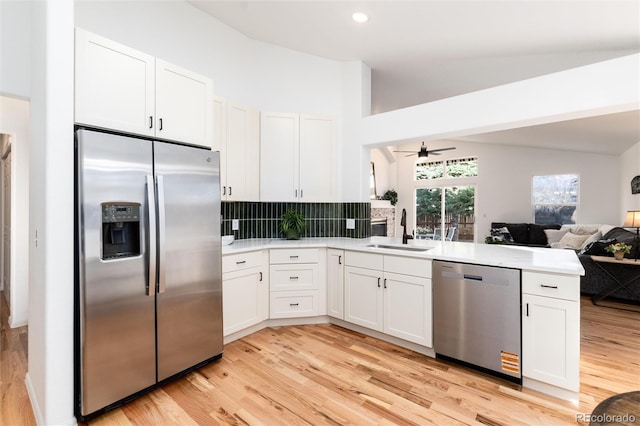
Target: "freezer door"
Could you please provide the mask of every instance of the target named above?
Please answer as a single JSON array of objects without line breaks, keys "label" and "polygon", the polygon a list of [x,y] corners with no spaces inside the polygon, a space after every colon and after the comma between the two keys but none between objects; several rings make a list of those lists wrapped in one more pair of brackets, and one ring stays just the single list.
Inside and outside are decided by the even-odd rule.
[{"label": "freezer door", "polygon": [[158,381],[163,380],[222,353],[222,293],[221,278],[219,153],[201,149],[159,142],[154,142],[155,168],[158,199],[158,263],[157,327],[158,367]]},{"label": "freezer door", "polygon": [[[78,408],[81,416],[85,416],[156,383],[155,359],[155,330],[154,293],[148,294],[148,237],[147,232],[149,208],[146,181],[152,174],[152,142],[133,138],[79,129],[76,134],[77,142],[78,260],[76,301],[77,305],[78,337],[76,360],[78,383]],[[137,241],[125,240],[122,233],[102,232],[111,225],[104,226],[104,203],[111,205],[139,206],[139,228]],[[102,249],[105,238],[107,243],[124,246],[130,242],[135,252],[120,256],[105,256]],[[113,221],[116,231],[122,231],[122,222]]]}]

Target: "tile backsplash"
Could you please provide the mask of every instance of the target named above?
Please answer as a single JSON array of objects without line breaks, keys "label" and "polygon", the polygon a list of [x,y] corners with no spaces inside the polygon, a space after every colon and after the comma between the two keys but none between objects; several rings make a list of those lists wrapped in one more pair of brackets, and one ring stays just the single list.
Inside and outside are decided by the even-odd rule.
[{"label": "tile backsplash", "polygon": [[[232,202],[222,201],[221,206],[222,218],[221,229],[222,235],[234,235],[235,239],[266,238],[283,238],[279,231],[280,218],[284,212],[290,209],[297,210],[306,220],[306,230],[302,237],[338,237],[365,238],[371,236],[371,210],[370,203],[306,203],[284,202]],[[355,219],[355,229],[346,229],[346,219]],[[239,223],[239,230],[232,231],[232,219],[237,219]]]}]

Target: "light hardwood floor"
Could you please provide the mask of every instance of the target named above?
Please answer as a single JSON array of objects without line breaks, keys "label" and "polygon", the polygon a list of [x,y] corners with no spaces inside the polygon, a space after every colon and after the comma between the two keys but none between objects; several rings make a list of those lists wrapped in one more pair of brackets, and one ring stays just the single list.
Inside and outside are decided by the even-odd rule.
[{"label": "light hardwood floor", "polygon": [[[616,394],[640,389],[640,313],[592,306],[588,298],[581,300],[581,391],[578,405],[556,399],[480,373],[414,353],[408,350],[332,325],[318,325],[269,328],[227,345],[222,359],[92,421],[91,425],[130,425],[249,424],[253,425],[340,424],[370,425],[375,424],[438,424],[533,425],[576,424],[576,414],[591,412],[599,402]],[[2,314],[2,425],[34,424],[24,386],[24,375],[26,368],[26,329],[6,329],[6,316]]]}]

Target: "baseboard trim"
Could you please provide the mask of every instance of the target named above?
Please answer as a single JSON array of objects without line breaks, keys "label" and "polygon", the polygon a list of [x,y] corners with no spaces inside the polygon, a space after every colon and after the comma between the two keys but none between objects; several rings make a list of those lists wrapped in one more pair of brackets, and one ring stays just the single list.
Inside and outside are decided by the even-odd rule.
[{"label": "baseboard trim", "polygon": [[31,380],[29,372],[27,372],[25,376],[25,383],[29,399],[34,416],[37,424],[40,425],[45,425],[44,419],[43,419],[36,396],[36,393]]},{"label": "baseboard trim", "polygon": [[[31,406],[37,425],[45,425],[47,424],[44,419],[37,399],[35,390],[29,373],[27,372],[25,376],[25,383],[29,399]],[[77,426],[77,421],[75,417],[71,417],[68,421],[60,422],[56,421],[55,424],[73,426]]]},{"label": "baseboard trim", "polygon": [[17,328],[21,327],[26,326],[28,325],[28,321],[26,319],[18,320],[14,320],[14,317],[10,314],[8,318],[8,323],[10,328]]}]

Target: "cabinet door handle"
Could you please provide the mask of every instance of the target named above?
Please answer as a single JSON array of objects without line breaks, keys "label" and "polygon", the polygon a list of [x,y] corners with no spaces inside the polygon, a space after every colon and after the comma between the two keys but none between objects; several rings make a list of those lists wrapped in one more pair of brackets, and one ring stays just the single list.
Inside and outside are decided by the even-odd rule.
[{"label": "cabinet door handle", "polygon": [[163,129],[163,120],[161,117],[159,120],[159,130],[162,131]]},{"label": "cabinet door handle", "polygon": [[529,314],[529,305],[530,304],[526,303],[526,315],[528,318]]},{"label": "cabinet door handle", "polygon": [[341,260],[342,256],[340,255],[338,259],[339,263],[338,261],[339,265],[342,264]]},{"label": "cabinet door handle", "polygon": [[300,278],[297,276],[290,276],[290,280],[297,280]]},{"label": "cabinet door handle", "polygon": [[226,195],[226,186],[223,186],[223,195]]},{"label": "cabinet door handle", "polygon": [[541,284],[541,287],[546,288],[554,289],[558,289],[558,286],[549,285]]},{"label": "cabinet door handle", "polygon": [[241,260],[243,261],[236,261],[236,265],[245,264],[246,262],[246,260]]},{"label": "cabinet door handle", "polygon": [[233,195],[232,194],[232,188],[233,187],[229,186],[229,196]]},{"label": "cabinet door handle", "polygon": [[290,303],[290,307],[295,307],[299,306],[299,303]]},{"label": "cabinet door handle", "polygon": [[387,280],[385,277],[384,282],[384,284],[383,285],[386,290],[387,286]]},{"label": "cabinet door handle", "polygon": [[380,283],[381,279],[379,276],[377,279],[377,287],[379,288],[381,287]]},{"label": "cabinet door handle", "polygon": [[295,189],[294,192],[295,195],[294,196],[296,199],[298,196],[297,189]]},{"label": "cabinet door handle", "polygon": [[290,258],[291,260],[298,259],[299,256],[297,255],[290,255]]},{"label": "cabinet door handle", "polygon": [[152,129],[153,127],[153,116],[149,116],[149,129]]},{"label": "cabinet door handle", "polygon": [[300,198],[303,198],[303,191],[301,188],[300,193]]},{"label": "cabinet door handle", "polygon": [[259,281],[262,282],[263,280],[263,273],[261,272],[259,272]]}]

